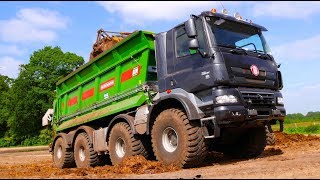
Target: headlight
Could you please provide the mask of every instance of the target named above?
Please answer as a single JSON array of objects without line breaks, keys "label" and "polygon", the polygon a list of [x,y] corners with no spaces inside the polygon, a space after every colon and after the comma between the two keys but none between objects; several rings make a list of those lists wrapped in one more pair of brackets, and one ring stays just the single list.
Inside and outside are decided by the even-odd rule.
[{"label": "headlight", "polygon": [[217,96],[216,99],[216,103],[218,104],[233,103],[237,103],[238,101],[236,97],[232,95],[225,95],[221,96]]},{"label": "headlight", "polygon": [[281,97],[277,97],[277,103],[279,104],[283,104],[283,98]]}]

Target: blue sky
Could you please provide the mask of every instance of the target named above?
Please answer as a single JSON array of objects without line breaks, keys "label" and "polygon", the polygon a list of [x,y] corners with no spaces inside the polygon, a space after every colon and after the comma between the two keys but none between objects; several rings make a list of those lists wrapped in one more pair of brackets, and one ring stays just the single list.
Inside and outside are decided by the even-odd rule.
[{"label": "blue sky", "polygon": [[33,2],[0,2],[0,74],[15,78],[19,74],[18,65],[28,63],[31,53],[47,45],[59,46],[65,51],[73,52],[83,57],[87,61],[96,37],[97,30],[101,28],[112,31],[122,31],[131,32],[135,30],[149,30],[157,33],[168,30],[174,26],[188,19],[191,15],[216,8],[221,12],[223,6],[228,10],[230,15],[236,12],[240,13],[244,19],[249,19],[258,24],[265,26],[269,31],[265,35],[276,61],[282,64],[280,68],[283,74],[284,84],[283,94],[286,108],[288,113],[295,113],[300,112],[305,114],[309,111],[320,111],[320,38],[320,2],[312,1],[275,2],[277,1],[257,2],[222,1],[222,6],[219,1],[196,1],[174,2],[167,1],[161,2],[154,1],[118,2],[106,1],[94,2],[90,1],[72,2],[55,1],[51,2]]}]

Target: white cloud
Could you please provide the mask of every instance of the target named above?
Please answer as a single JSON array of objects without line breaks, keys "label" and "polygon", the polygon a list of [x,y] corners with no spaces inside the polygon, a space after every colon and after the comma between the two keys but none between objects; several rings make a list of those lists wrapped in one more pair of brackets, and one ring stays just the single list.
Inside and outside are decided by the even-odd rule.
[{"label": "white cloud", "polygon": [[[223,8],[219,1],[183,1],[185,2],[177,1],[107,1],[96,2],[103,7],[107,11],[111,13],[117,13],[126,23],[137,24],[158,20],[164,20],[168,21],[179,20],[186,20],[190,14],[197,14],[203,11],[209,11],[213,8],[217,8],[219,11]],[[241,14],[246,11],[250,15],[256,16],[274,17],[292,19],[306,19],[317,13],[320,13],[320,2],[311,2],[313,1],[305,2],[293,2],[277,1],[261,2],[247,1],[243,2],[231,1],[222,1],[224,7],[230,10],[238,11]],[[231,15],[235,12],[231,12],[229,14]]]},{"label": "white cloud", "polygon": [[320,103],[319,105],[320,100],[320,96],[316,96],[320,90],[320,82],[309,85],[297,87],[296,87],[284,90],[282,92],[284,99],[285,107],[287,111],[287,113],[296,113],[300,112],[304,114],[305,114],[310,111],[320,111]]},{"label": "white cloud", "polygon": [[316,60],[320,59],[320,53],[319,55],[320,49],[320,45],[319,47],[320,41],[320,35],[317,35],[306,39],[294,41],[295,42],[289,42],[272,48],[273,52],[274,55],[277,60],[277,61],[282,62],[303,61],[310,60]]},{"label": "white cloud", "polygon": [[28,51],[24,48],[21,48],[16,45],[8,45],[0,44],[0,55],[11,55],[20,56],[26,53]]},{"label": "white cloud", "polygon": [[[177,20],[184,20],[188,19],[190,14],[197,14],[203,11],[210,11],[214,7],[221,7],[220,3],[211,1],[183,1],[185,2],[177,1],[101,1],[96,3],[100,4],[99,5],[103,6],[105,10],[111,13],[119,13],[122,19],[128,23],[138,24],[147,21],[164,20],[168,21]],[[224,5],[231,5],[241,4],[241,2],[223,2]]]},{"label": "white cloud", "polygon": [[28,22],[33,25],[37,27],[41,27],[56,28],[65,28],[68,20],[63,17],[57,12],[44,9],[36,8],[31,9],[29,8],[24,8],[26,9],[21,9],[17,14],[18,19],[20,19],[23,21]]},{"label": "white cloud", "polygon": [[319,5],[320,7],[320,2],[314,1],[299,1],[289,1],[291,2],[283,1],[272,1],[270,2],[256,2],[253,7],[252,9],[255,16],[267,16],[283,18],[294,19],[305,19],[315,14],[320,12]]},{"label": "white cloud", "polygon": [[35,42],[37,41],[50,42],[56,39],[58,35],[57,36],[56,30],[66,28],[69,21],[69,19],[60,15],[58,12],[44,9],[36,8],[26,8],[20,10],[16,13],[16,17],[8,20],[0,20],[0,39],[7,42]]},{"label": "white cloud", "polygon": [[24,63],[21,61],[20,61],[8,56],[3,56],[5,57],[0,57],[0,73],[1,75],[5,75],[12,78],[17,78],[17,77],[19,73],[19,65]]}]

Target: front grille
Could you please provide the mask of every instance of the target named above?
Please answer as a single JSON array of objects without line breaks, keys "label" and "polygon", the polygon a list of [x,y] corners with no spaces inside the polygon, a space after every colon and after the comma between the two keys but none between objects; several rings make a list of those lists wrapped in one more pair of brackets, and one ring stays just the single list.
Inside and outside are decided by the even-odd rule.
[{"label": "front grille", "polygon": [[274,99],[274,95],[273,93],[257,92],[241,91],[242,97],[247,105],[250,106],[258,107],[262,107],[266,106],[273,105],[275,104]]},{"label": "front grille", "polygon": [[276,77],[275,74],[275,73],[269,71],[259,70],[259,74],[256,78],[254,75],[253,76],[250,69],[243,68],[237,67],[231,67],[231,72],[230,76],[234,82],[234,83],[239,84],[251,85],[252,87],[253,83],[256,87],[256,85],[263,86],[267,86],[269,87],[274,86]]}]

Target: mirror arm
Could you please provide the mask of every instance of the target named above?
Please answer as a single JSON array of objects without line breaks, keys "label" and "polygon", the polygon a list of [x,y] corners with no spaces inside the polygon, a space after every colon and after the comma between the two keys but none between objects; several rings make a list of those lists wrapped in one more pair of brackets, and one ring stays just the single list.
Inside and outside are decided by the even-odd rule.
[{"label": "mirror arm", "polygon": [[204,58],[207,57],[208,53],[204,51],[205,52],[203,52],[198,49],[197,51],[198,51],[200,55]]}]

